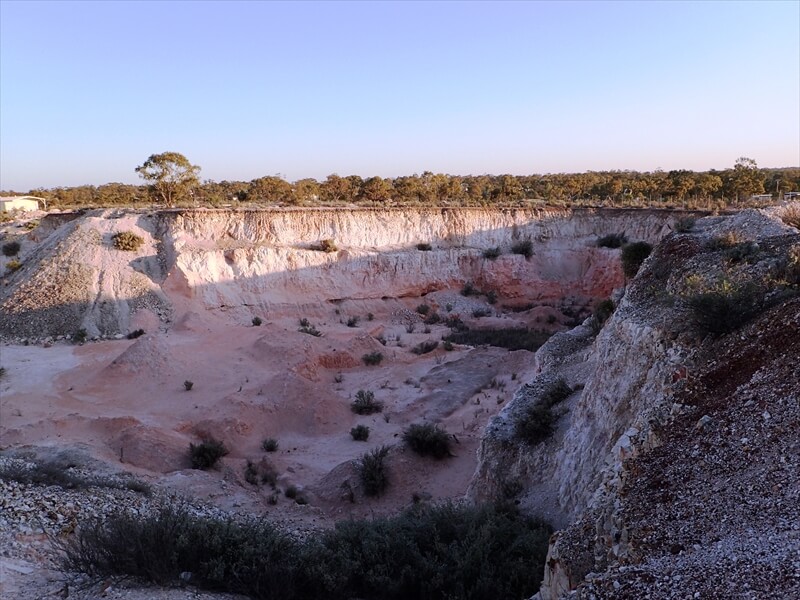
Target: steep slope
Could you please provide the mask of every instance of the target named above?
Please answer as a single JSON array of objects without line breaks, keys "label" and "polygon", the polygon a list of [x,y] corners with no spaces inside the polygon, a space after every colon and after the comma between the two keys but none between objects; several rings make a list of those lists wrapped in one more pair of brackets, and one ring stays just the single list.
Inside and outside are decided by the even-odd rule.
[{"label": "steep slope", "polygon": [[[512,490],[530,510],[543,512],[559,524],[574,523],[553,537],[541,598],[556,598],[580,585],[579,598],[667,598],[677,591],[690,597],[752,597],[792,597],[797,569],[800,546],[796,531],[798,486],[790,476],[800,463],[800,443],[797,432],[800,386],[796,367],[800,322],[797,294],[800,283],[800,235],[772,215],[747,210],[733,217],[700,220],[691,234],[671,236],[659,245],[628,289],[612,318],[593,342],[589,327],[556,336],[536,353],[541,375],[490,423],[481,446],[479,467],[470,489],[472,498],[484,498]],[[556,409],[560,424],[551,438],[533,447],[516,440],[513,427],[529,406],[541,402],[549,384],[559,377],[578,389]],[[740,316],[731,331],[703,332],[732,314]],[[707,293],[724,302],[724,310],[710,310],[697,299]],[[740,552],[750,544],[759,550],[744,560]],[[606,571],[585,583],[586,574]]]}]

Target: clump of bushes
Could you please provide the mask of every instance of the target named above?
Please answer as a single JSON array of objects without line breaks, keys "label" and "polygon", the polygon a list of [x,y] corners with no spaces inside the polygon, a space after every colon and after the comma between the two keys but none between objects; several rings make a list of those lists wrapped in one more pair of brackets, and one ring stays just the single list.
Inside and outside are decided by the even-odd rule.
[{"label": "clump of bushes", "polygon": [[551,436],[554,430],[557,417],[553,411],[553,407],[568,397],[573,391],[563,380],[559,379],[544,391],[540,397],[539,402],[531,406],[527,410],[515,423],[515,434],[516,438],[531,445],[537,445]]},{"label": "clump of bushes", "polygon": [[433,325],[439,323],[441,320],[441,318],[437,311],[433,311],[424,318],[424,324],[429,325]]},{"label": "clump of bushes", "polygon": [[215,466],[219,459],[228,454],[228,450],[223,443],[212,438],[207,438],[199,444],[190,444],[190,458],[193,469],[207,470]]},{"label": "clump of bushes", "polygon": [[367,441],[370,433],[370,429],[367,425],[360,424],[350,429],[350,434],[353,440],[358,441]]},{"label": "clump of bushes", "polygon": [[262,443],[262,449],[266,452],[273,452],[277,451],[279,445],[277,440],[273,438],[265,438]]},{"label": "clump of bushes", "polygon": [[3,255],[7,257],[11,257],[17,255],[21,247],[20,243],[16,241],[13,241],[3,244],[2,249]]},{"label": "clump of bushes", "polygon": [[623,246],[621,254],[621,259],[623,271],[626,277],[633,278],[637,273],[642,264],[652,251],[652,245],[646,242],[635,242]]},{"label": "clump of bushes", "polygon": [[718,235],[711,239],[706,244],[706,248],[710,250],[726,250],[735,246],[743,242],[744,240],[740,233],[736,231],[731,231]]},{"label": "clump of bushes", "polygon": [[599,237],[596,243],[597,247],[602,247],[615,249],[622,247],[626,243],[627,239],[625,233],[615,233]]},{"label": "clump of bushes", "polygon": [[319,251],[327,253],[332,253],[338,250],[336,243],[333,239],[323,239],[318,243],[312,246],[313,250]]},{"label": "clump of bushes", "polygon": [[131,231],[117,232],[112,238],[112,241],[115,248],[122,251],[136,251],[144,244],[144,239],[140,236]]},{"label": "clump of bushes", "polygon": [[431,308],[429,305],[423,303],[423,304],[418,305],[416,308],[416,312],[421,315],[425,316],[426,315],[430,312]]},{"label": "clump of bushes", "polygon": [[522,240],[514,243],[511,248],[512,253],[525,256],[526,259],[531,257],[533,254],[533,245],[531,240]]},{"label": "clump of bushes", "polygon": [[85,342],[88,338],[88,334],[86,328],[81,328],[73,333],[72,338],[73,343],[80,344]]},{"label": "clump of bushes", "polygon": [[193,388],[194,383],[190,380],[185,380],[183,383],[184,387],[186,391],[191,391]]},{"label": "clump of bushes", "polygon": [[251,321],[252,325],[256,327],[261,326],[263,322],[261,318],[257,316],[254,316]]},{"label": "clump of bushes", "polygon": [[144,329],[139,328],[141,329],[138,329],[128,333],[126,337],[130,340],[139,338],[140,337],[145,334],[145,333]]},{"label": "clump of bushes", "polygon": [[404,430],[402,436],[405,443],[416,453],[422,456],[431,456],[437,459],[441,459],[451,455],[451,436],[442,427],[428,423],[422,424],[413,424]]},{"label": "clump of bushes", "polygon": [[314,325],[313,326],[307,318],[302,318],[298,321],[300,326],[298,330],[300,332],[311,335],[319,338],[322,334]]},{"label": "clump of bushes", "polygon": [[695,326],[702,332],[718,336],[730,333],[741,326],[755,316],[762,310],[764,303],[764,292],[760,287],[754,284],[742,284],[737,286],[728,281],[722,281],[713,288],[695,293],[687,297],[685,301],[691,311]]},{"label": "clump of bushes", "polygon": [[445,341],[455,344],[462,344],[475,346],[482,345],[488,345],[506,348],[510,350],[518,350],[522,349],[534,352],[550,337],[550,333],[524,328],[506,328],[502,329],[468,330],[455,331],[445,337]]},{"label": "clump of bushes", "polygon": [[351,316],[347,321],[347,326],[353,328],[357,327],[360,321],[360,317],[356,316]]},{"label": "clump of bushes", "polygon": [[18,270],[22,267],[22,263],[18,260],[13,259],[15,260],[11,260],[6,263],[6,267],[7,271],[12,272],[14,272]]},{"label": "clump of bushes", "polygon": [[482,254],[483,258],[490,260],[494,260],[501,255],[501,249],[498,247],[494,247],[483,250]]},{"label": "clump of bushes", "polygon": [[475,295],[480,295],[480,291],[474,286],[473,282],[467,281],[463,286],[460,292],[462,296],[468,297]]},{"label": "clump of bushes", "polygon": [[430,251],[433,249],[432,248],[431,244],[427,243],[418,243],[416,246],[417,250],[422,251]]},{"label": "clump of bushes", "polygon": [[431,352],[437,348],[439,344],[439,342],[435,340],[430,340],[421,342],[411,349],[411,352],[417,355],[421,355],[426,354]]},{"label": "clump of bushes", "polygon": [[675,231],[679,233],[688,233],[692,231],[696,222],[696,219],[692,217],[686,217],[678,220],[675,225]]},{"label": "clump of bushes", "polygon": [[364,354],[362,358],[363,363],[368,366],[377,366],[382,362],[383,358],[383,354],[377,350],[373,352]]},{"label": "clump of bushes", "polygon": [[386,446],[381,446],[363,455],[359,460],[356,467],[364,492],[368,496],[379,496],[385,491],[389,483],[388,471],[386,460],[390,447]]},{"label": "clump of bushes", "polygon": [[355,413],[361,415],[368,415],[380,412],[383,410],[383,403],[375,399],[373,392],[368,390],[359,390],[356,394],[355,399],[351,404],[351,410]]},{"label": "clump of bushes", "polygon": [[85,522],[65,548],[63,569],[99,577],[136,577],[158,584],[175,584],[183,572],[192,572],[192,584],[200,588],[258,598],[279,598],[283,600],[365,598],[387,600],[444,598],[482,600],[531,597],[538,590],[552,528],[541,521],[524,516],[511,503],[477,506],[462,504],[431,505],[421,502],[397,516],[338,522],[335,528],[297,540],[264,519],[243,520],[199,515],[184,505],[170,505],[143,516],[129,510]]},{"label": "clump of bushes", "polygon": [[593,312],[592,329],[597,333],[608,319],[613,313],[615,309],[613,301],[610,299],[606,299],[599,302],[595,307]]}]

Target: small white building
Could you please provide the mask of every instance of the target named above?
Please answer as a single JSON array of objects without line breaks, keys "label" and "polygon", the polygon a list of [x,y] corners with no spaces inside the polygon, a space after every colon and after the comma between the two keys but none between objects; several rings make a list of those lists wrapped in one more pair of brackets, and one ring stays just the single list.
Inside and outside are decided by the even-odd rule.
[{"label": "small white building", "polygon": [[42,208],[46,207],[46,200],[42,198],[31,196],[10,196],[6,197],[0,197],[0,211],[12,211],[16,210],[23,211],[34,211],[40,209],[40,202]]}]

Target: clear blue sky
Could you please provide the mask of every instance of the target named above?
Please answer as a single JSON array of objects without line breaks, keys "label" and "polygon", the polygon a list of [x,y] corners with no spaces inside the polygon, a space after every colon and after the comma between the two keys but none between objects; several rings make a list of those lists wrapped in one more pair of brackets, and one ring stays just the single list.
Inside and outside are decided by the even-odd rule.
[{"label": "clear blue sky", "polygon": [[280,173],[291,181],[308,176],[322,179],[330,173],[393,176],[431,171],[455,174],[576,172],[611,169],[655,170],[727,168],[740,156],[754,157],[761,167],[800,166],[800,2],[493,2],[351,2],[20,2],[0,2],[0,189],[24,191],[32,187],[139,181],[133,169],[153,153],[177,150],[202,167],[201,178],[243,180]]}]

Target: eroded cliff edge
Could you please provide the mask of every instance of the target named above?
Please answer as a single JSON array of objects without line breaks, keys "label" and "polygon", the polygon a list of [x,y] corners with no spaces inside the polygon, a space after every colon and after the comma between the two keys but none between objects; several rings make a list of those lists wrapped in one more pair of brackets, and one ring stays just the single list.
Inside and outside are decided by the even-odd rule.
[{"label": "eroded cliff edge", "polygon": [[[800,353],[800,234],[781,222],[779,210],[703,219],[688,233],[671,235],[659,245],[627,289],[616,310],[595,339],[590,322],[570,332],[557,334],[536,353],[539,373],[488,426],[479,452],[480,463],[468,494],[475,499],[513,497],[530,511],[543,513],[563,529],[553,536],[539,598],[707,598],[796,597],[800,592],[800,416],[800,373],[796,361]],[[559,418],[554,436],[537,445],[523,444],[514,436],[515,424],[530,406],[541,402],[555,380],[564,380],[574,392],[554,409]],[[742,295],[714,318],[749,310],[732,330],[711,332],[702,329],[692,299],[709,290]]]},{"label": "eroded cliff edge", "polygon": [[[79,215],[51,215],[22,241],[22,268],[6,276],[0,299],[5,316],[0,333],[6,337],[33,338],[68,336],[83,327],[91,338],[125,334],[135,326],[168,327],[176,314],[188,310],[225,311],[227,318],[247,324],[254,314],[290,306],[307,308],[310,317],[321,303],[346,299],[372,301],[387,297],[418,296],[471,281],[516,303],[589,303],[608,296],[623,280],[616,251],[595,245],[599,236],[625,233],[629,239],[655,242],[668,234],[682,213],[652,210],[480,209],[279,209],[271,210],[118,211],[98,210]],[[111,247],[113,234],[128,230],[143,238],[144,244],[134,252],[118,252]],[[514,255],[511,247],[520,242],[530,242],[531,256]],[[337,249],[331,253],[313,249],[323,240],[333,240]],[[502,255],[488,261],[482,253],[497,247]]]}]

